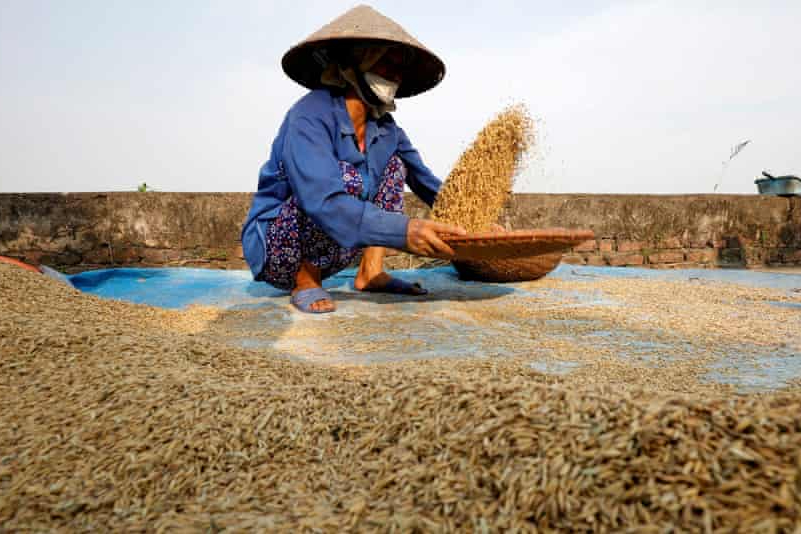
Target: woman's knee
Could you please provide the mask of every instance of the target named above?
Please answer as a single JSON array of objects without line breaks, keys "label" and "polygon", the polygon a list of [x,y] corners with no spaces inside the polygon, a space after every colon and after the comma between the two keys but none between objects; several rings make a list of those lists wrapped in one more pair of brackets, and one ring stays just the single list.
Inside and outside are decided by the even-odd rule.
[{"label": "woman's knee", "polygon": [[342,178],[345,191],[349,194],[356,197],[360,197],[363,193],[364,187],[363,179],[355,166],[347,161],[340,161],[340,169],[342,174]]},{"label": "woman's knee", "polygon": [[395,154],[390,159],[384,170],[375,200],[375,204],[386,211],[397,212],[402,212],[404,204],[403,194],[407,173],[405,165],[399,156]]}]

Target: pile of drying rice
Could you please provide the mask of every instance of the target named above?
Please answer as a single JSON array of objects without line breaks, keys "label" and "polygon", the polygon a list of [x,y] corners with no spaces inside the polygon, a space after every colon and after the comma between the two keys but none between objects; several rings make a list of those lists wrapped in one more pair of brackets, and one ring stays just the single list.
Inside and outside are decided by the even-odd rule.
[{"label": "pile of drying rice", "polygon": [[515,174],[525,152],[533,143],[533,123],[524,105],[516,105],[506,109],[489,122],[459,159],[444,184],[433,207],[432,216],[434,220],[460,225],[470,232],[489,230],[492,224],[496,223],[512,190]]},{"label": "pile of drying rice", "polygon": [[801,398],[794,391],[760,396],[710,395],[698,398],[645,391],[583,387],[537,373],[519,362],[502,360],[438,361],[339,369],[277,359],[268,349],[247,352],[220,345],[203,332],[221,319],[207,309],[177,312],[109,301],[79,293],[39,275],[0,264],[0,514],[0,531],[217,530],[322,531],[475,531],[594,530],[797,532],[801,527]]}]

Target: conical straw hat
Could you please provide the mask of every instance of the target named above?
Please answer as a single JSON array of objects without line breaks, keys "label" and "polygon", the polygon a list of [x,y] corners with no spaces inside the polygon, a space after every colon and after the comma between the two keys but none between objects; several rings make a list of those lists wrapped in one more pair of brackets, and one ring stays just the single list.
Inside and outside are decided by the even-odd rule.
[{"label": "conical straw hat", "polygon": [[414,50],[412,63],[404,74],[403,79],[396,96],[398,98],[416,95],[436,86],[444,76],[445,66],[441,60],[395,22],[366,5],[360,5],[350,10],[323,27],[292,48],[283,56],[282,66],[287,75],[300,84],[311,89],[322,87],[320,80],[322,72],[330,57],[327,52],[337,46],[369,42],[380,44],[401,44]]}]

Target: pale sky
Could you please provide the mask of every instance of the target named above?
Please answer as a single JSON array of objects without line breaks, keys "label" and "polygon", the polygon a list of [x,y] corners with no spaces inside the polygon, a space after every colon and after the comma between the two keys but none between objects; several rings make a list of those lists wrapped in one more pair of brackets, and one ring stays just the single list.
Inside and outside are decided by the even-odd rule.
[{"label": "pale sky", "polygon": [[[525,101],[538,124],[537,147],[515,188],[519,191],[561,193],[710,193],[722,177],[721,193],[751,193],[760,171],[801,175],[801,41],[798,37],[801,1],[669,1],[412,1],[377,1],[370,4],[399,23],[445,60],[447,71],[442,84],[422,96],[399,100],[395,116],[436,174],[445,178],[456,159],[487,120],[511,102]],[[131,191],[142,181],[160,191],[253,191],[273,138],[287,109],[307,91],[284,76],[279,61],[288,48],[357,3],[331,0],[137,0],[0,0],[0,192],[87,191]],[[732,146],[747,139],[752,141],[722,172]]]}]

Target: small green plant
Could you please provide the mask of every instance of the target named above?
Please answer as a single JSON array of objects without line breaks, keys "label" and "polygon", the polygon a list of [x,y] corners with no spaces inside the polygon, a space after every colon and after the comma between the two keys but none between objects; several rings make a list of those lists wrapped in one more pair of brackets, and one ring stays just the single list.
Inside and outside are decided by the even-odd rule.
[{"label": "small green plant", "polygon": [[219,260],[224,261],[228,260],[228,253],[223,250],[209,250],[206,255],[207,259],[212,260]]}]

